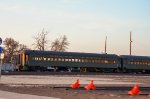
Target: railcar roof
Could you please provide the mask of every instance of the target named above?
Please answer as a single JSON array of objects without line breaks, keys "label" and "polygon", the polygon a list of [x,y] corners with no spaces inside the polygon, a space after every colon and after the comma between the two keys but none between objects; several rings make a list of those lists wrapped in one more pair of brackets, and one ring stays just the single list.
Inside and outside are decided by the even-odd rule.
[{"label": "railcar roof", "polygon": [[148,56],[140,56],[130,55],[132,56],[128,55],[121,55],[119,56],[123,58],[127,58],[130,59],[128,58],[133,59],[139,59],[146,60],[150,60],[150,57]]},{"label": "railcar roof", "polygon": [[75,52],[63,52],[51,51],[47,51],[33,50],[27,50],[23,51],[27,54],[38,55],[50,55],[48,54],[52,55],[56,55],[69,56],[79,56],[92,57],[105,57],[118,58],[119,56],[115,54],[103,54],[93,53],[89,53]]}]

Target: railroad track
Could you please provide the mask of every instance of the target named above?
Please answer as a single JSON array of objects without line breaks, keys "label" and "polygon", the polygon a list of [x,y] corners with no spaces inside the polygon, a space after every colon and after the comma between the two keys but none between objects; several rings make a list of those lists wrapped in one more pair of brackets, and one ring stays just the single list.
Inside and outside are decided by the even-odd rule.
[{"label": "railroad track", "polygon": [[[132,89],[134,87],[128,86],[99,86],[98,88],[97,86],[95,90],[113,90],[116,91],[114,90],[128,91]],[[67,90],[78,90],[79,89],[80,90],[85,90],[85,88],[83,87],[81,87],[77,89],[71,89],[73,88],[67,87],[52,87],[56,89],[59,88],[65,88]],[[145,91],[150,91],[150,87],[140,87],[140,90]]]},{"label": "railroad track", "polygon": [[2,72],[2,75],[126,75],[141,76],[150,76],[150,74],[141,74],[127,73],[101,73],[87,72]]}]

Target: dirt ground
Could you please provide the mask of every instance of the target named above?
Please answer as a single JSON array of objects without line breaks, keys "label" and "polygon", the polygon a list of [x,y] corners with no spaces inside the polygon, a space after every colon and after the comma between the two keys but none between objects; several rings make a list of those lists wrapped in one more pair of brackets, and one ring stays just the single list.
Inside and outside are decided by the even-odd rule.
[{"label": "dirt ground", "polygon": [[82,88],[83,89],[79,89],[63,88],[55,88],[50,85],[48,86],[8,86],[10,85],[1,84],[0,86],[0,90],[8,91],[13,92],[25,94],[29,94],[42,96],[46,96],[59,98],[64,99],[150,99],[147,95],[149,92],[150,91],[142,91],[140,95],[135,96],[131,96],[127,94],[128,90],[92,90],[88,91]]},{"label": "dirt ground", "polygon": [[[150,94],[150,75],[128,75],[111,74],[107,75],[60,75],[54,75],[40,76],[34,75],[36,76],[30,75],[22,75],[16,76],[18,75],[12,75],[8,76],[8,75],[2,77],[0,85],[0,90],[25,94],[29,94],[43,96],[54,97],[62,99],[150,99],[150,97],[148,97],[148,94]],[[132,96],[131,96],[127,94],[129,90],[131,90],[133,88],[134,84],[138,84],[137,83],[140,85],[140,89],[141,91],[140,95]],[[83,88],[83,87],[92,79],[94,80],[97,87],[96,90],[92,90],[88,91]],[[81,80],[82,88],[78,89],[72,89],[69,87],[71,83],[72,83],[78,78]],[[106,89],[106,87],[111,87],[108,89]],[[101,87],[101,89],[98,89],[98,87]],[[50,81],[49,79],[54,79]]]}]

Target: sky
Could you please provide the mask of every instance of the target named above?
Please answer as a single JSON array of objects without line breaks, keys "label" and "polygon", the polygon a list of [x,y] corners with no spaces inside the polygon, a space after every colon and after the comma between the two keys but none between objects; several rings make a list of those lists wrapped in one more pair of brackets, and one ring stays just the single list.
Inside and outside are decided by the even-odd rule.
[{"label": "sky", "polygon": [[43,29],[49,33],[47,38],[51,43],[55,39],[61,36],[66,35],[70,44],[67,51],[76,52],[104,53],[105,47],[105,39],[107,35],[107,54],[129,55],[129,44],[130,32],[132,32],[132,54],[135,55],[150,56],[150,38],[149,40],[150,34],[150,0],[0,0],[0,36],[3,40],[9,37],[13,38],[21,43],[26,45],[30,48],[33,48],[32,45],[35,42],[33,37],[37,35]]}]

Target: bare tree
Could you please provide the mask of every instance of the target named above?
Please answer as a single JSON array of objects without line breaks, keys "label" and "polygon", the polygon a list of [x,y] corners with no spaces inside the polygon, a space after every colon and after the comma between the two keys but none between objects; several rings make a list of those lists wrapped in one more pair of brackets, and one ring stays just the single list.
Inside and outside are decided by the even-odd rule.
[{"label": "bare tree", "polygon": [[60,40],[57,38],[56,37],[55,42],[54,40],[51,44],[51,50],[54,51],[59,51],[60,44]]},{"label": "bare tree", "polygon": [[4,53],[7,57],[8,60],[12,60],[11,59],[15,52],[16,53],[18,50],[17,49],[19,45],[19,42],[16,41],[12,38],[6,38],[4,41],[4,45],[5,53]]},{"label": "bare tree", "polygon": [[66,51],[67,48],[68,50],[69,43],[67,39],[66,35],[64,35],[61,40],[60,45],[60,51]]},{"label": "bare tree", "polygon": [[18,52],[29,49],[26,45],[22,44],[19,44],[18,48]]},{"label": "bare tree", "polygon": [[66,51],[67,47],[68,49],[69,43],[66,36],[64,35],[65,36],[58,38],[60,39],[56,38],[54,42],[52,42],[51,50],[54,51]]},{"label": "bare tree", "polygon": [[44,28],[41,33],[38,33],[38,35],[34,37],[35,41],[36,42],[32,45],[34,45],[36,49],[41,50],[43,50],[43,52],[46,48],[46,46],[48,43],[47,37],[48,33],[47,31],[44,31]]},{"label": "bare tree", "polygon": [[26,45],[22,44],[18,44],[20,43],[16,41],[12,38],[6,38],[4,41],[4,46],[3,51],[5,55],[5,60],[4,58],[5,62],[10,62],[11,60],[11,63],[14,59],[15,61],[14,57],[17,56],[20,51],[28,49]]}]

